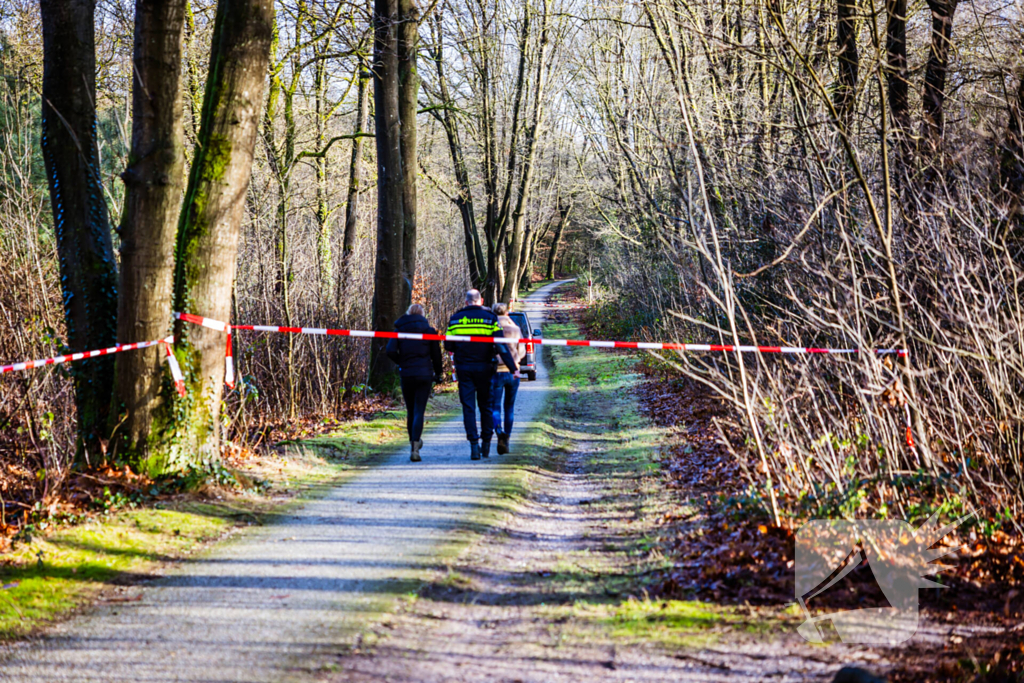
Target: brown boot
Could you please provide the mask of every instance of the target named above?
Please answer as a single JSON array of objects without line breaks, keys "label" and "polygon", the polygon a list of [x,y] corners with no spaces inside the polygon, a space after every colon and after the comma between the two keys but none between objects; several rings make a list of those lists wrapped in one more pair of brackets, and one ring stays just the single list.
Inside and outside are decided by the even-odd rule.
[{"label": "brown boot", "polygon": [[507,454],[509,451],[509,436],[505,434],[498,435],[497,452],[499,454]]},{"label": "brown boot", "polygon": [[423,443],[422,439],[417,441],[411,442],[411,453],[410,460],[413,462],[421,462],[420,450],[422,447]]}]

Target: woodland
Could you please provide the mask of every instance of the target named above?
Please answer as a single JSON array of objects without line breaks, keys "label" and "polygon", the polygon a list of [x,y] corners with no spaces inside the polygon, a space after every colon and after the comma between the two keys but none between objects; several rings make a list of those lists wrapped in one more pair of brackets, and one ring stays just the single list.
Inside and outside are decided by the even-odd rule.
[{"label": "woodland", "polygon": [[937,505],[951,515],[979,509],[984,523],[1017,534],[1024,509],[1024,65],[1021,5],[1009,0],[523,0],[4,0],[0,16],[0,358],[12,362],[174,336],[173,353],[184,371],[186,392],[177,394],[163,345],[0,377],[0,448],[5,516],[18,514],[57,493],[71,472],[107,465],[159,474],[215,464],[231,445],[257,448],[272,426],[344,415],[351,405],[394,387],[394,370],[376,341],[236,332],[234,387],[225,388],[225,335],[172,318],[176,310],[228,322],[386,331],[413,300],[440,329],[468,287],[480,288],[488,302],[516,300],[539,281],[568,276],[595,283],[587,330],[601,339],[851,349],[853,354],[651,353],[645,362],[669,382],[693,382],[722,404],[714,435],[744,472],[744,501],[778,524],[812,514],[915,517]]}]

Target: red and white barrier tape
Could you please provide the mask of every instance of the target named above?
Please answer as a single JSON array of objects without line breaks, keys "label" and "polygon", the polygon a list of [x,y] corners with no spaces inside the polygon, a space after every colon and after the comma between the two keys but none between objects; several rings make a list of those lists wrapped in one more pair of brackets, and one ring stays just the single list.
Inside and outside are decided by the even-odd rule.
[{"label": "red and white barrier tape", "polygon": [[230,389],[235,389],[235,376],[233,360],[232,343],[232,335],[229,328],[227,331],[226,351],[225,362],[225,384]]},{"label": "red and white barrier tape", "polygon": [[[673,350],[693,352],[724,352],[802,354],[854,354],[863,352],[858,349],[839,349],[804,347],[775,347],[771,346],[691,344],[679,343],[609,341],[562,339],[523,338],[518,340],[495,337],[410,333],[322,328],[255,325],[232,325],[219,321],[189,314],[175,314],[176,318],[212,329],[223,331],[227,329],[297,334],[419,340],[513,344],[518,343],[528,343],[553,346],[584,346],[604,348],[618,348],[648,350]],[[905,355],[907,351],[900,349],[863,350],[868,353]]]},{"label": "red and white barrier tape", "polygon": [[173,312],[173,319],[180,320],[223,332],[229,331],[232,326],[224,322],[187,313]]},{"label": "red and white barrier tape", "polygon": [[173,343],[173,336],[166,339],[169,340],[165,345],[167,360],[172,376],[175,388],[180,397],[184,397],[186,393],[184,377],[178,362],[171,348],[171,343]]},{"label": "red and white barrier tape", "polygon": [[175,384],[176,390],[181,396],[185,396],[184,378],[177,360],[170,348],[174,341],[174,337],[170,336],[165,339],[126,344],[118,344],[112,347],[101,349],[69,354],[43,359],[23,362],[0,366],[0,374],[10,372],[27,370],[45,366],[62,364],[111,354],[163,345],[167,353],[167,359]]},{"label": "red and white barrier tape", "polygon": [[118,344],[112,347],[101,349],[58,356],[44,359],[22,362],[0,366],[0,373],[26,370],[48,365],[56,365],[121,352],[146,348],[166,343],[173,342],[173,336],[166,339],[128,344]]}]

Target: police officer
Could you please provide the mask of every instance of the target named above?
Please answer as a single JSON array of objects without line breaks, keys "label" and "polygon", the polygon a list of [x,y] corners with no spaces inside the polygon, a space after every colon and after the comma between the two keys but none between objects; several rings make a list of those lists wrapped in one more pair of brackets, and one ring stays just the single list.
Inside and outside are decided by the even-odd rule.
[{"label": "police officer", "polygon": [[[519,372],[514,353],[510,353],[509,345],[481,342],[454,342],[446,340],[444,344],[446,350],[453,353],[466,434],[470,444],[472,461],[489,456],[490,442],[494,431],[491,404],[491,381],[496,369],[495,356],[499,356],[506,367],[518,378]],[[450,335],[488,337],[501,337],[502,330],[496,315],[482,305],[481,293],[474,288],[466,292],[466,305],[452,315],[446,333]],[[478,407],[480,415],[480,430],[478,433],[476,413]]]}]

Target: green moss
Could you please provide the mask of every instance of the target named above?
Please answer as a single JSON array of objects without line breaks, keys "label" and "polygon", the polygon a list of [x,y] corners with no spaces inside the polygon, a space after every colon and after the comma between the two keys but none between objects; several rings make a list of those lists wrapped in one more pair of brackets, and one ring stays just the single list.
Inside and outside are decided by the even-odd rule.
[{"label": "green moss", "polygon": [[614,639],[630,643],[656,643],[671,648],[689,647],[707,644],[713,637],[712,631],[718,632],[735,628],[745,628],[744,618],[733,609],[697,601],[658,601],[630,599],[615,605],[595,605],[579,604],[574,607],[576,615],[603,625]]}]

